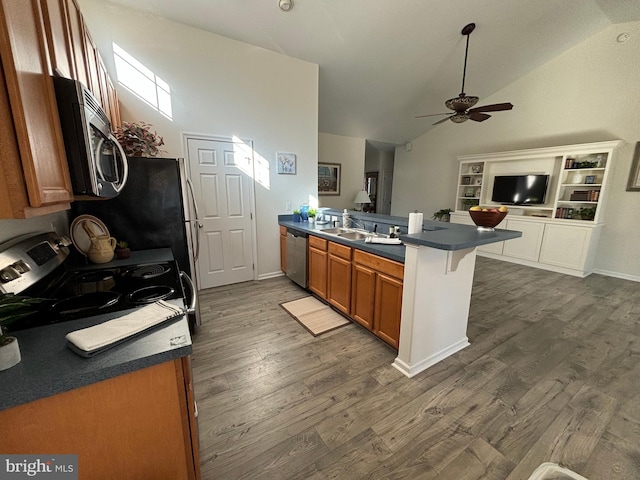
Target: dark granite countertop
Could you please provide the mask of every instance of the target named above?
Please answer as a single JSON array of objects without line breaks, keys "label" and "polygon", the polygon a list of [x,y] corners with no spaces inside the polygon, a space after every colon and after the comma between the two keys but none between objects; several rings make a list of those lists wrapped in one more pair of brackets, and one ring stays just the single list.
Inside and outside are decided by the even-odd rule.
[{"label": "dark granite countertop", "polygon": [[330,224],[324,225],[317,225],[306,222],[293,222],[292,220],[282,219],[279,215],[279,225],[329,240],[338,243],[368,252],[389,259],[404,263],[405,253],[405,245],[392,245],[365,243],[365,240],[347,240],[338,236],[324,233],[321,231],[325,228],[331,228]]},{"label": "dark granite countertop", "polygon": [[473,226],[458,224],[450,224],[449,228],[433,231],[429,231],[408,235],[400,235],[399,238],[406,244],[411,244],[430,247],[443,250],[460,250],[521,237],[523,233],[516,231],[499,229],[491,230],[483,230]]},{"label": "dark granite countertop", "polygon": [[[191,338],[186,317],[179,317],[97,355],[91,358],[84,358],[73,352],[66,345],[65,335],[72,331],[92,326],[112,318],[113,314],[71,321],[10,333],[18,339],[22,358],[20,363],[0,373],[0,410],[2,410],[67,391],[168,361],[189,355],[192,350]],[[182,300],[177,300],[177,305],[182,306]],[[123,316],[127,311],[119,312]]]},{"label": "dark granite countertop", "polygon": [[[426,220],[422,223],[424,232],[410,235],[401,233],[398,238],[405,244],[411,244],[425,246],[443,250],[459,250],[521,237],[522,232],[500,229],[490,230],[480,230],[473,226]],[[405,253],[405,245],[390,245],[366,243],[362,240],[350,241],[334,235],[321,233],[324,228],[331,228],[330,225],[317,225],[306,222],[292,222],[292,215],[278,215],[278,223],[283,226],[314,235],[361,250],[404,263]],[[349,212],[352,218],[363,219],[368,223],[375,222],[407,226],[407,219],[396,217]],[[406,232],[406,228],[400,230]]]}]

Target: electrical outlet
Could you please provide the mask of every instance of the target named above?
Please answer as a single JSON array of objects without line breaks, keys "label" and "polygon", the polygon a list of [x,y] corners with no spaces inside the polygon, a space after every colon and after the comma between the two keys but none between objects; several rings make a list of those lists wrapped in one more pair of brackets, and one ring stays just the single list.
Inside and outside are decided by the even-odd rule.
[{"label": "electrical outlet", "polygon": [[287,212],[291,212],[292,210],[292,202],[288,201],[285,204],[286,213]]}]

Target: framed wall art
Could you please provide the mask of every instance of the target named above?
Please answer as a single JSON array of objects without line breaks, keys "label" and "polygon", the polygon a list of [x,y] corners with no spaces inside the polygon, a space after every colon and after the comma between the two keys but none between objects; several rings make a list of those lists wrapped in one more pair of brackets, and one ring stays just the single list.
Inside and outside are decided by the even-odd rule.
[{"label": "framed wall art", "polygon": [[632,164],[627,187],[626,191],[640,191],[640,142],[637,142],[636,145]]},{"label": "framed wall art", "polygon": [[318,195],[340,195],[341,171],[341,164],[333,163],[322,163],[318,162]]},{"label": "framed wall art", "polygon": [[287,174],[296,175],[296,154],[292,153],[280,152],[276,152],[277,174]]}]

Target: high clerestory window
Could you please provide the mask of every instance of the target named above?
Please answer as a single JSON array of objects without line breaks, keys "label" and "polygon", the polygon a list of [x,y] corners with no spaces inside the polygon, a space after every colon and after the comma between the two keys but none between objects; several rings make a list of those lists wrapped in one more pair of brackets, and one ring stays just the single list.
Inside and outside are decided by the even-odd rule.
[{"label": "high clerestory window", "polygon": [[169,85],[152,71],[115,43],[113,43],[113,48],[116,71],[119,83],[153,108],[171,120],[172,119],[171,92]]}]

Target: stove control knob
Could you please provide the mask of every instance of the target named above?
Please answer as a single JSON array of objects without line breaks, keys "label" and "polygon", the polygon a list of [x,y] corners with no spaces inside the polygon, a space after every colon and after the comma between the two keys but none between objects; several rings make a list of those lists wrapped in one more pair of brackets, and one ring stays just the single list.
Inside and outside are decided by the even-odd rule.
[{"label": "stove control knob", "polygon": [[8,266],[0,271],[0,282],[5,283],[7,283],[20,277],[20,273],[14,268],[12,266]]},{"label": "stove control knob", "polygon": [[21,274],[28,273],[31,269],[28,264],[21,260],[20,260],[11,265],[15,270]]}]

